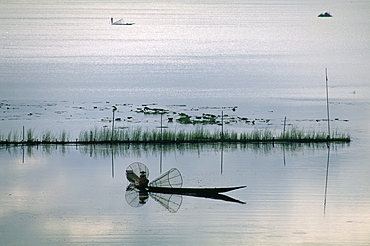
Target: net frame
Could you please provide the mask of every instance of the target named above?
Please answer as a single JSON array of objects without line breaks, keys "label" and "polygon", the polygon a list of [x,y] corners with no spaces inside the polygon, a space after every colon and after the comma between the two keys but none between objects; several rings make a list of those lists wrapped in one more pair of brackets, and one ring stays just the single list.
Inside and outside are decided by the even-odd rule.
[{"label": "net frame", "polygon": [[130,164],[126,169],[126,174],[128,170],[132,170],[134,174],[136,174],[139,178],[141,173],[143,170],[146,174],[146,177],[149,178],[149,171],[148,167],[144,164],[140,162],[134,162]]},{"label": "net frame", "polygon": [[179,170],[176,168],[172,168],[165,173],[161,175],[149,183],[149,186],[156,187],[162,187],[177,188],[181,188],[183,183],[183,179],[181,174]]}]

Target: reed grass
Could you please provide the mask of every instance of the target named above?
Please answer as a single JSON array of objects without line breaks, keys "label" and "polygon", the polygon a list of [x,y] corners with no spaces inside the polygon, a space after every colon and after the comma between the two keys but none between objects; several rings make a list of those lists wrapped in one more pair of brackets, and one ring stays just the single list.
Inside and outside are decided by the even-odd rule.
[{"label": "reed grass", "polygon": [[115,129],[113,136],[110,129],[105,128],[101,129],[96,128],[90,131],[83,131],[80,133],[79,142],[83,142],[87,143],[92,142],[135,142],[139,143],[174,142],[220,142],[224,141],[231,142],[277,142],[281,141],[286,142],[314,142],[337,141],[350,141],[350,136],[344,133],[334,132],[329,140],[325,132],[318,132],[314,130],[309,130],[293,128],[283,132],[275,132],[270,129],[256,129],[249,132],[244,132],[240,133],[235,131],[227,131],[222,132],[219,130],[211,131],[198,126],[193,130],[187,131],[183,130],[174,130],[162,129],[162,131],[155,129],[151,130],[138,127],[136,128]]},{"label": "reed grass", "polygon": [[[346,133],[341,133],[337,130],[332,133],[329,139],[326,132],[322,132],[311,130],[300,129],[293,127],[285,131],[279,132],[267,128],[259,129],[255,129],[249,132],[240,132],[224,130],[223,132],[219,130],[210,131],[200,126],[192,130],[188,131],[183,129],[179,130],[159,129],[144,129],[140,127],[132,128],[115,129],[113,133],[111,129],[107,128],[96,128],[89,130],[82,130],[79,135],[79,138],[74,141],[69,140],[69,135],[65,130],[56,135],[49,131],[43,132],[40,138],[36,136],[33,129],[27,129],[25,143],[84,143],[88,144],[101,143],[181,143],[233,142],[238,143],[261,142],[336,142],[334,141],[350,142],[350,135]],[[16,131],[5,134],[0,131],[0,144],[18,144],[23,143],[21,135]]]},{"label": "reed grass", "polygon": [[31,128],[27,130],[27,135],[26,133],[27,140],[25,141],[30,142],[34,142],[36,139],[34,135],[34,129],[31,129]]},{"label": "reed grass", "polygon": [[42,134],[42,141],[46,142],[50,142],[54,140],[55,139],[52,133],[50,132],[52,131],[48,131]]},{"label": "reed grass", "polygon": [[16,131],[12,132],[9,132],[7,135],[7,137],[4,137],[5,136],[1,134],[1,136],[5,138],[4,139],[3,141],[6,140],[4,141],[11,142],[18,142],[22,141],[20,137],[20,134]]}]

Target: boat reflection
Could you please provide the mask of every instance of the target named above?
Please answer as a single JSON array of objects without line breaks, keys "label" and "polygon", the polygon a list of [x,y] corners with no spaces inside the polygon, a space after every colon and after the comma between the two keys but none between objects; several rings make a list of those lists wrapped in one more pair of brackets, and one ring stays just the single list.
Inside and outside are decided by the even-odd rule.
[{"label": "boat reflection", "polygon": [[181,174],[178,169],[173,168],[156,178],[147,185],[143,185],[140,183],[143,178],[149,178],[149,170],[143,163],[135,162],[130,164],[126,170],[126,176],[129,182],[130,182],[126,189],[125,199],[130,206],[135,207],[140,207],[146,204],[150,197],[166,208],[169,212],[174,213],[178,211],[182,203],[183,196],[189,196],[207,198],[243,204],[245,204],[245,202],[238,200],[226,195],[222,194],[221,193],[246,187],[246,186],[211,188],[182,188],[183,180]]},{"label": "boat reflection", "polygon": [[169,212],[174,213],[178,211],[182,203],[182,195],[172,194],[163,194],[159,193],[149,192],[145,190],[140,190],[136,188],[131,184],[127,187],[126,191],[125,198],[128,204],[133,207],[140,207],[144,205],[148,202],[149,198],[150,197],[151,197],[160,204],[168,210]]}]

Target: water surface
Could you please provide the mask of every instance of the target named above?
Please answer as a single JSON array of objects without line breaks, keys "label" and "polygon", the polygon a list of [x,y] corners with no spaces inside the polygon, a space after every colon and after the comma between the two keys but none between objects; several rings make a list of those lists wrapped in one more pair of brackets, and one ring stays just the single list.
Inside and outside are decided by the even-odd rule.
[{"label": "water surface", "polygon": [[[235,244],[274,245],[282,243],[290,245],[303,243],[347,245],[351,244],[364,245],[368,242],[370,194],[366,188],[369,184],[368,176],[370,169],[359,162],[350,162],[358,153],[352,153],[348,145],[332,146],[329,153],[326,145],[302,146],[250,146],[233,145],[223,147],[222,156],[220,146],[201,146],[182,149],[177,148],[164,150],[131,146],[112,149],[108,146],[83,146],[26,148],[24,155],[22,149],[1,149],[2,168],[1,183],[2,188],[1,201],[1,236],[3,244],[36,244],[41,245],[51,243],[133,245],[139,243],[145,245],[159,244],[170,245],[215,244],[219,245],[228,243]],[[151,179],[174,166],[181,171],[184,181],[184,187],[215,187],[245,185],[249,187],[226,194],[247,203],[242,204],[202,198],[183,197],[181,206],[176,213],[171,213],[151,197],[142,207],[132,207],[125,201],[125,190],[128,183],[125,177],[125,168],[134,161],[141,161],[149,167]],[[364,156],[356,157],[358,161],[364,160]]]},{"label": "water surface", "polygon": [[[65,129],[74,140],[82,129],[111,127],[112,105],[119,107],[116,116],[125,120],[116,123],[116,128],[133,127],[154,128],[162,123],[173,129],[195,129],[191,126],[161,122],[159,116],[138,114],[134,111],[145,104],[170,109],[172,115],[183,112],[196,116],[208,113],[245,117],[254,120],[256,124],[232,123],[225,125],[227,130],[248,131],[258,128],[281,130],[286,116],[289,126],[323,131],[327,129],[326,115],[325,68],[328,68],[331,126],[334,131],[350,133],[353,141],[348,145],[331,145],[328,166],[328,150],[325,145],[277,146],[266,145],[253,146],[191,146],[161,151],[160,146],[123,146],[112,149],[108,146],[1,147],[0,202],[0,238],[3,245],[85,244],[148,245],[256,245],[307,244],[368,245],[370,195],[368,189],[370,171],[368,167],[370,141],[369,120],[369,7],[369,1],[231,1],[224,3],[211,0],[202,2],[152,1],[15,1],[5,0],[0,3],[0,135],[15,131],[21,137],[23,127],[34,130],[39,136],[49,130],[58,134]],[[246,202],[242,204],[184,196],[178,213],[170,213],[152,198],[141,208],[130,207],[125,200],[125,168],[133,161],[141,161],[150,167],[152,178],[173,167],[179,168],[184,178],[184,186],[203,187],[247,185],[245,189],[230,192],[230,196]],[[131,26],[110,26],[110,17],[137,23]],[[334,18],[317,18],[318,13],[330,11]],[[210,129],[219,129],[219,126],[203,126]]]}]

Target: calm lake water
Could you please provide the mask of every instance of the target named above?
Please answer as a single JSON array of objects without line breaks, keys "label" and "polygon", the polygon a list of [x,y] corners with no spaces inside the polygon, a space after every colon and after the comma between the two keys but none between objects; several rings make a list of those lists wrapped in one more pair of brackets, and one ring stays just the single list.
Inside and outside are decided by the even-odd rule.
[{"label": "calm lake water", "polygon": [[[126,146],[111,148],[107,146],[34,147],[23,150],[19,147],[1,151],[2,168],[1,177],[1,240],[4,245],[27,245],[60,244],[95,245],[106,244],[129,245],[274,245],[320,244],[345,245],[365,245],[369,242],[370,218],[369,210],[370,194],[368,189],[370,168],[366,164],[369,156],[348,145],[332,145],[329,152],[325,145],[295,146],[248,145],[224,146],[222,152],[220,146],[193,146],[165,149],[162,153],[159,147]],[[171,213],[163,206],[150,197],[146,204],[140,207],[132,207],[126,202],[125,195],[128,182],[125,177],[125,168],[134,161],[144,162],[149,168],[151,180],[174,166],[182,173],[185,187],[214,187],[247,185],[247,188],[225,193],[234,198],[247,203],[241,204],[209,199],[183,196],[177,213]]]},{"label": "calm lake water", "polygon": [[[351,134],[351,144],[315,145],[232,145],[180,146],[162,149],[158,146],[77,146],[0,147],[0,241],[2,245],[40,245],[47,244],[100,245],[105,244],[128,245],[283,245],[315,244],[338,245],[367,245],[370,240],[370,182],[369,153],[370,143],[369,118],[370,70],[369,16],[370,5],[368,1],[232,1],[222,2],[213,0],[201,1],[105,1],[16,1],[4,0],[0,4],[0,133],[5,138],[11,132],[21,136],[23,127],[33,130],[37,137],[50,130],[57,135],[65,129],[71,139],[78,138],[80,130],[111,126],[112,105],[118,106],[116,116],[123,120],[116,123],[116,128],[131,127],[154,128],[162,124],[171,129],[195,129],[191,126],[167,122],[167,118],[184,112],[195,117],[207,113],[218,115],[228,114],[226,130],[248,131],[258,128],[280,131],[286,116],[288,126],[320,131],[327,130],[326,113],[325,68],[328,68],[331,126],[332,130]],[[137,208],[126,203],[126,167],[137,160],[149,166],[151,180],[174,166],[182,172],[185,187],[215,187],[245,185],[249,187],[226,193],[247,204],[184,196],[177,212],[171,213],[151,197],[144,206]],[[143,106],[167,108],[170,112],[161,123],[159,115],[144,115],[135,111]],[[136,23],[130,26],[110,26],[110,17]],[[333,18],[317,18],[318,13],[331,11]],[[231,120],[243,116],[255,124]],[[203,126],[212,130],[220,126]]]}]

